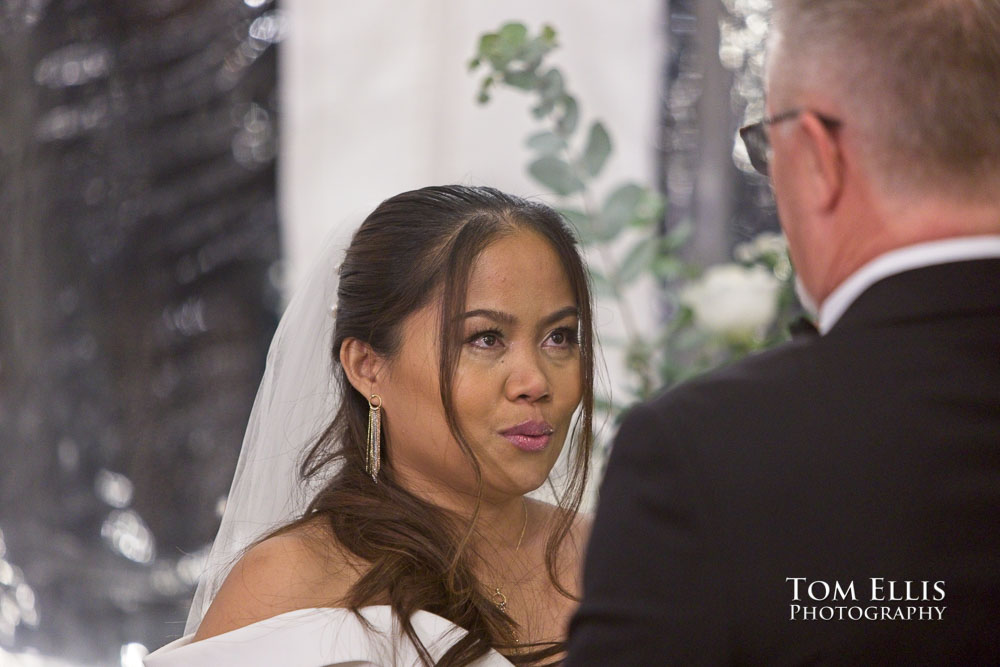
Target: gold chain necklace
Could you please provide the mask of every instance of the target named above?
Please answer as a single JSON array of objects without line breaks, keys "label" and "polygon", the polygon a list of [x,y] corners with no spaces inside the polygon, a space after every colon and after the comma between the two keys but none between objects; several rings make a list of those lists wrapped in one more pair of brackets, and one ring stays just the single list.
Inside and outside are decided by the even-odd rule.
[{"label": "gold chain necklace", "polygon": [[[500,586],[496,585],[491,596],[492,603],[502,612],[506,613],[508,601]],[[515,548],[514,554],[518,553],[526,531],[527,521],[527,509],[526,500],[522,497],[522,504],[524,516],[522,529]],[[509,567],[508,572],[509,575]]]}]

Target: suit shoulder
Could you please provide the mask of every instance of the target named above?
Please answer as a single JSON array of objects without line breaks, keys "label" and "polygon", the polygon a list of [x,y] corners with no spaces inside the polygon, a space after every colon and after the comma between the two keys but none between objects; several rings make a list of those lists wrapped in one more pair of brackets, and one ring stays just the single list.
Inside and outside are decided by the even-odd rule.
[{"label": "suit shoulder", "polygon": [[644,413],[669,411],[680,408],[689,413],[700,409],[717,410],[719,400],[729,396],[733,400],[747,400],[752,405],[765,397],[764,391],[800,390],[795,388],[811,382],[814,375],[819,378],[822,374],[821,368],[825,362],[820,346],[811,342],[792,341],[773,348],[753,354],[664,390],[645,403]]}]

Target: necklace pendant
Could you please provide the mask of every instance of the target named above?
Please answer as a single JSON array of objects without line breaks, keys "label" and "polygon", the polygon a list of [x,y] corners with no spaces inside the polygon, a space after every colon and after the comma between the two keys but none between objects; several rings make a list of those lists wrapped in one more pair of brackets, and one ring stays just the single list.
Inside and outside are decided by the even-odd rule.
[{"label": "necklace pendant", "polygon": [[507,599],[499,587],[495,587],[493,595],[491,596],[491,600],[496,607],[502,612],[506,613],[507,605]]}]

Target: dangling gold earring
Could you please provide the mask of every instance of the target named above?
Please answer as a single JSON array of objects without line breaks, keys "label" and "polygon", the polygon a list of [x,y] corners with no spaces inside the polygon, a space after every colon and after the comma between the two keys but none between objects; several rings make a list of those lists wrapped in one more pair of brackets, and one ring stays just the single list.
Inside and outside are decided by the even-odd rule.
[{"label": "dangling gold earring", "polygon": [[380,466],[381,434],[381,416],[380,411],[382,404],[382,398],[376,394],[372,394],[369,400],[369,411],[367,435],[367,450],[366,471],[372,478],[377,485]]}]

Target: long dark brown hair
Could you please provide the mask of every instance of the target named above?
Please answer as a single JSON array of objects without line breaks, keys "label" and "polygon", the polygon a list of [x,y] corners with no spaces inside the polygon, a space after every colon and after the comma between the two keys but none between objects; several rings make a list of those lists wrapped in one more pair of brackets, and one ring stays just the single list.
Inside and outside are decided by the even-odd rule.
[{"label": "long dark brown hair", "polygon": [[561,546],[571,529],[587,480],[592,441],[594,354],[591,293],[574,235],[559,214],[545,205],[506,194],[492,188],[451,185],[425,188],[400,194],[381,203],[357,229],[340,268],[335,326],[331,349],[337,385],[343,398],[336,415],[305,457],[301,472],[308,481],[337,466],[337,471],[318,493],[300,518],[279,532],[319,519],[331,528],[339,545],[368,565],[343,602],[354,611],[371,604],[389,604],[407,636],[415,643],[426,665],[434,663],[410,624],[410,616],[419,609],[434,613],[467,630],[467,635],[450,648],[438,665],[466,665],[495,647],[519,665],[558,657],[564,647],[560,642],[516,646],[516,622],[493,603],[474,573],[472,538],[479,506],[470,521],[419,498],[400,485],[392,466],[393,443],[385,438],[381,471],[376,485],[365,471],[368,400],[353,389],[339,360],[340,346],[350,337],[366,343],[380,356],[391,359],[400,347],[402,322],[434,298],[441,298],[439,381],[442,401],[451,431],[472,465],[482,494],[482,471],[473,450],[462,434],[451,396],[461,350],[460,315],[464,310],[469,276],[476,258],[494,239],[523,229],[540,234],[557,253],[571,285],[578,308],[582,395],[580,413],[567,443],[571,465],[544,553],[548,578],[562,595],[573,597],[559,580],[556,565]]}]

